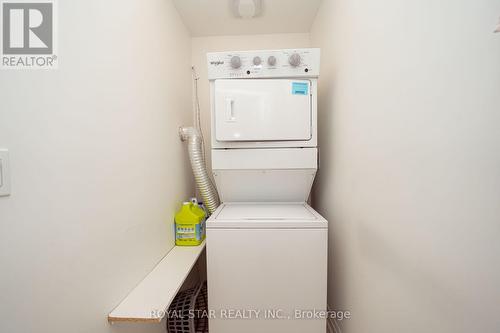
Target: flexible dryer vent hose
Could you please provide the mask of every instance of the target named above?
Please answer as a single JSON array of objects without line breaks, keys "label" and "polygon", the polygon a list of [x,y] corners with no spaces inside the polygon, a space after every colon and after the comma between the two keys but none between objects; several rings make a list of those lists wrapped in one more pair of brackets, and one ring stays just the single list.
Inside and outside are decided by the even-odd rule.
[{"label": "flexible dryer vent hose", "polygon": [[179,132],[182,141],[188,141],[188,150],[191,164],[196,184],[202,197],[203,201],[209,212],[211,214],[216,210],[220,203],[217,191],[210,179],[206,168],[205,161],[202,149],[202,139],[198,129],[191,127],[180,127]]}]

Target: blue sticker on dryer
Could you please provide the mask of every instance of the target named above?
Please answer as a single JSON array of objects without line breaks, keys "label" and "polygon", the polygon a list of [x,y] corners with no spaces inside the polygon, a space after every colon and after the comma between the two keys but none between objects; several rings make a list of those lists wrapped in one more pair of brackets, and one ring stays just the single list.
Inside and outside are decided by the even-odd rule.
[{"label": "blue sticker on dryer", "polygon": [[309,84],[305,82],[292,82],[292,94],[297,95],[308,95],[309,93]]}]

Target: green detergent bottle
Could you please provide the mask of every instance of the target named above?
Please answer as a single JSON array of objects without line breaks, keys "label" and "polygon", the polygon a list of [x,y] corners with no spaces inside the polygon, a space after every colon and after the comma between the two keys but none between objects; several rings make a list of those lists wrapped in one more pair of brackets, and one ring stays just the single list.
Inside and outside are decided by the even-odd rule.
[{"label": "green detergent bottle", "polygon": [[176,245],[181,246],[196,246],[202,243],[205,238],[205,227],[206,213],[197,203],[189,202],[184,202],[181,208],[175,216],[175,225]]}]

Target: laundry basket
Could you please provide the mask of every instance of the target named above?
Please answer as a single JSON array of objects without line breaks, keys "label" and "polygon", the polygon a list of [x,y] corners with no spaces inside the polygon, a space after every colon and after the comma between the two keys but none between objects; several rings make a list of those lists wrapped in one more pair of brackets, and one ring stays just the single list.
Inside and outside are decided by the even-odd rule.
[{"label": "laundry basket", "polygon": [[193,288],[180,292],[174,299],[169,308],[169,315],[167,319],[167,333],[208,333],[208,321],[207,310],[208,306],[207,291],[207,286],[206,281]]}]

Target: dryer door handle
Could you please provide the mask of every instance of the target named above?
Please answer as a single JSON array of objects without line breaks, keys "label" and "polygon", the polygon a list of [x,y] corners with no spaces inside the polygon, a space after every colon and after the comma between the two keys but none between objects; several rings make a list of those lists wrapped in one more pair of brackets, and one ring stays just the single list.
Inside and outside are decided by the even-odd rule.
[{"label": "dryer door handle", "polygon": [[227,97],[225,100],[226,102],[226,121],[229,122],[235,122],[236,120],[233,107],[234,101],[232,98]]}]

